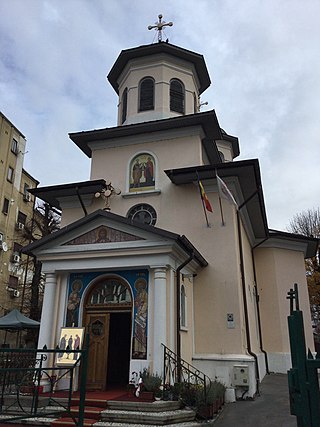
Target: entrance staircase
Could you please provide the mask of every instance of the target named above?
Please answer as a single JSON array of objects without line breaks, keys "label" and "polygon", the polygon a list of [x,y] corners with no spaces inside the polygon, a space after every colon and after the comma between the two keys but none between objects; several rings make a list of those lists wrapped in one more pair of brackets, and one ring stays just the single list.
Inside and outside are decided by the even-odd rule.
[{"label": "entrance staircase", "polygon": [[[149,402],[113,400],[93,399],[86,399],[84,427],[122,427],[126,426],[131,427],[156,426],[179,427],[194,427],[203,426],[203,424],[195,420],[195,413],[193,410],[180,407],[180,402],[176,401],[161,401]],[[46,423],[52,427],[66,427],[75,426],[74,418],[70,417],[62,417]],[[71,413],[76,419],[79,408],[75,398],[71,409]],[[211,425],[206,422],[206,426]]]}]

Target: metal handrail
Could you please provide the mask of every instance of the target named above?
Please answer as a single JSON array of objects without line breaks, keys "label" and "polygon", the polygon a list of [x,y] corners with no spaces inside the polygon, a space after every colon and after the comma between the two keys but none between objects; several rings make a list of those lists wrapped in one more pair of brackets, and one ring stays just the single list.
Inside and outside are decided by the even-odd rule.
[{"label": "metal handrail", "polygon": [[211,385],[211,380],[208,376],[198,369],[183,359],[178,357],[176,353],[175,353],[163,344],[164,352],[164,360],[163,379],[163,383],[171,386],[175,384],[180,383],[192,385],[199,385],[203,386],[204,402],[207,402],[207,392]]}]

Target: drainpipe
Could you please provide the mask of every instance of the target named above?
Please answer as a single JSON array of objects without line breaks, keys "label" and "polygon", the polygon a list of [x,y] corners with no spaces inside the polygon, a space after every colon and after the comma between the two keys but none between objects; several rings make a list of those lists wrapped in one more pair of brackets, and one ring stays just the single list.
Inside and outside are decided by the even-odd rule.
[{"label": "drainpipe", "polygon": [[194,253],[192,252],[188,259],[179,266],[176,270],[177,277],[176,280],[176,351],[178,364],[177,371],[177,382],[180,382],[181,378],[181,367],[180,363],[181,357],[181,347],[180,324],[180,273],[183,268],[190,262],[194,259]]},{"label": "drainpipe", "polygon": [[245,327],[247,339],[247,347],[248,353],[255,359],[256,381],[256,385],[258,395],[259,393],[259,376],[258,359],[256,354],[252,351],[251,347],[251,343],[249,323],[248,306],[247,301],[246,290],[246,286],[244,266],[244,261],[242,243],[242,238],[240,218],[240,213],[237,209],[237,219],[238,237],[240,261],[241,278],[243,298],[244,309],[245,323]]},{"label": "drainpipe", "polygon": [[260,308],[259,299],[260,301],[258,290],[256,275],[256,271],[254,255],[253,253],[255,248],[256,248],[266,241],[269,238],[266,238],[262,240],[262,241],[252,248],[251,253],[252,257],[253,269],[255,286],[255,293],[257,312],[258,328],[259,334],[260,348],[263,354],[264,354],[266,369],[267,374],[270,374],[268,362],[268,359],[267,352],[264,350],[263,345],[262,330],[261,325]]}]

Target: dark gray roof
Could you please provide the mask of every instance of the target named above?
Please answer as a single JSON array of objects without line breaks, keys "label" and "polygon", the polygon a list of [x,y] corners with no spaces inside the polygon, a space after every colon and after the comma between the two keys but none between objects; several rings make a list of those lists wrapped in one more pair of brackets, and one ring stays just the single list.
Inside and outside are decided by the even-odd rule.
[{"label": "dark gray roof", "polygon": [[94,195],[96,192],[100,192],[106,185],[106,181],[103,179],[99,179],[101,180],[96,180],[79,182],[66,184],[55,185],[51,186],[41,187],[30,189],[28,191],[42,200],[48,203],[52,206],[62,210],[59,202],[59,198],[71,196],[76,196],[79,194],[80,196],[90,194]]},{"label": "dark gray roof", "polygon": [[181,236],[175,233],[149,225],[141,224],[137,222],[133,222],[127,218],[113,213],[102,210],[98,210],[76,221],[49,235],[26,246],[22,250],[23,253],[32,254],[33,251],[50,242],[89,222],[90,222],[99,217],[103,217],[120,223],[127,224],[135,228],[139,229],[176,241],[178,245],[190,255],[193,255],[198,264],[203,267],[208,265],[207,261],[184,235]]},{"label": "dark gray roof", "polygon": [[179,58],[192,63],[195,67],[200,83],[200,94],[209,87],[211,82],[207,68],[204,59],[203,55],[182,48],[168,43],[154,43],[156,44],[145,45],[125,50],[122,50],[107,77],[110,83],[116,92],[119,93],[118,78],[126,65],[130,60],[142,57],[163,53]]},{"label": "dark gray roof", "polygon": [[165,172],[173,183],[177,185],[192,183],[197,181],[197,175],[201,181],[208,179],[213,179],[216,175],[216,169],[221,178],[230,177],[237,177],[245,200],[249,199],[256,191],[256,195],[246,203],[246,207],[255,237],[257,240],[266,238],[268,234],[268,230],[267,221],[263,197],[259,163],[257,159],[223,163],[218,163],[214,165],[191,167],[167,170]]},{"label": "dark gray roof", "polygon": [[92,151],[90,145],[91,142],[102,142],[112,138],[129,137],[135,135],[164,131],[199,125],[203,128],[206,137],[211,141],[207,148],[209,151],[208,157],[216,161],[220,158],[216,146],[213,140],[220,140],[225,138],[221,134],[220,127],[214,110],[205,112],[152,121],[108,128],[70,133],[69,134],[70,139],[91,159]]},{"label": "dark gray roof", "polygon": [[305,257],[306,258],[310,258],[316,256],[317,251],[319,244],[319,239],[298,234],[291,233],[272,229],[269,229],[269,238],[273,238],[283,240],[288,240],[294,242],[301,243],[305,243],[307,246]]}]

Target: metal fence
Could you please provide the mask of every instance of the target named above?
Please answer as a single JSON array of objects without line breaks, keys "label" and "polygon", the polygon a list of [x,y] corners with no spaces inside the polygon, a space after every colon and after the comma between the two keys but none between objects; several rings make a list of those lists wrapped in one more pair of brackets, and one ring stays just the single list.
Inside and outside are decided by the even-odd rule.
[{"label": "metal fence", "polygon": [[[35,417],[58,418],[63,415],[72,418],[75,426],[83,427],[88,355],[87,344],[83,350],[69,350],[70,354],[76,355],[72,366],[62,367],[55,365],[55,359],[62,350],[56,349],[0,349],[0,423],[11,423],[16,420],[35,418]],[[77,378],[79,385],[79,411],[76,416],[70,412],[74,383]]]}]

